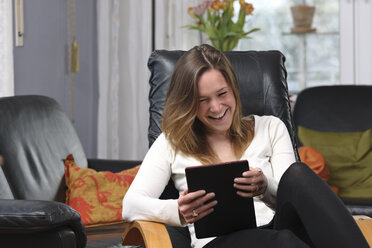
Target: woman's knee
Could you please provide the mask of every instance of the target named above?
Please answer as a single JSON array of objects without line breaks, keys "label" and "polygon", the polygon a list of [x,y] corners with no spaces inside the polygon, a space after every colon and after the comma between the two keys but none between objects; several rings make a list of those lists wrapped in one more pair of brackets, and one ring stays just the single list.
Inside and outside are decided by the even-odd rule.
[{"label": "woman's knee", "polygon": [[272,240],[273,243],[273,247],[300,248],[308,248],[309,246],[299,238],[292,232],[290,230],[284,229],[282,230],[280,230],[273,235]]}]

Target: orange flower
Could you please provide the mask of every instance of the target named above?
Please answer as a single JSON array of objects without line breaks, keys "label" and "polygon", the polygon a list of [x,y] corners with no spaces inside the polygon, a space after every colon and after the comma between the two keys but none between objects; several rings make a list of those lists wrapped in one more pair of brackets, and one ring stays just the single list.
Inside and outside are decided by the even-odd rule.
[{"label": "orange flower", "polygon": [[211,3],[210,7],[213,11],[217,11],[221,9],[224,10],[226,9],[227,5],[227,3],[226,2],[222,2],[219,0],[215,0]]},{"label": "orange flower", "polygon": [[252,15],[254,9],[252,4],[248,3],[245,3],[244,0],[240,0],[241,8],[243,12],[244,10],[245,14],[250,15]]},{"label": "orange flower", "polygon": [[189,7],[187,13],[188,11],[188,13],[192,18],[196,18],[194,11],[194,7]]}]

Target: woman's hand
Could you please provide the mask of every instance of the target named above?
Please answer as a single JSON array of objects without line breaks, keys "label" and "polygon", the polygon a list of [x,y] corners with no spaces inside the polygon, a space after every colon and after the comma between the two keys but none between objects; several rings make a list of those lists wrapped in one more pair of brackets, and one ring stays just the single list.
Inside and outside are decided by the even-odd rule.
[{"label": "woman's hand", "polygon": [[261,169],[257,168],[251,168],[251,166],[249,171],[245,171],[242,175],[244,177],[236,178],[234,180],[234,186],[237,190],[238,188],[237,194],[243,197],[250,198],[252,197],[261,195],[265,193],[267,188],[267,179]]},{"label": "woman's hand", "polygon": [[217,204],[216,200],[206,203],[208,201],[215,197],[215,193],[210,193],[206,194],[205,190],[201,190],[194,192],[189,193],[187,189],[179,196],[178,201],[178,208],[180,216],[188,223],[193,223],[209,214],[214,211],[213,207]]}]

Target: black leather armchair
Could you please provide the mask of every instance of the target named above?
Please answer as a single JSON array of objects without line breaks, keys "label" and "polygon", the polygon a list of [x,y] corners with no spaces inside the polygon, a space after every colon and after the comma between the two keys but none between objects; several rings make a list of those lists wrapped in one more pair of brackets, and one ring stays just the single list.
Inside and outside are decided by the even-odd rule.
[{"label": "black leather armchair", "polygon": [[42,96],[17,96],[0,98],[0,154],[3,158],[3,163],[0,167],[0,247],[67,247],[71,248],[86,247],[118,247],[121,242],[121,236],[124,231],[124,224],[119,224],[103,228],[85,229],[80,219],[80,215],[72,208],[63,203],[65,199],[64,165],[63,160],[69,153],[73,154],[79,166],[92,168],[98,170],[110,170],[114,172],[129,168],[139,163],[139,161],[122,161],[91,159],[87,159],[78,137],[69,119],[62,110],[56,101],[48,97]]},{"label": "black leather armchair", "polygon": [[[255,114],[260,115],[273,115],[279,117],[286,125],[291,137],[297,160],[299,160],[297,149],[295,131],[291,112],[286,79],[287,75],[285,67],[285,57],[278,51],[244,51],[238,52],[234,51],[225,53],[231,62],[235,70],[238,80],[242,105],[243,115]],[[149,101],[150,99],[150,122],[148,134],[149,146],[153,145],[152,144],[161,132],[160,127],[160,123],[166,95],[175,64],[185,51],[173,51],[159,50],[153,52],[148,61],[148,66],[151,71]],[[167,247],[190,248],[190,236],[187,227],[178,227],[166,226],[167,232],[165,230],[158,234],[156,234],[163,243],[157,243],[149,241],[148,237],[154,236],[153,232],[160,229],[159,224],[155,227],[146,226],[151,222],[134,221],[126,230],[123,236],[124,243],[128,245],[141,245],[145,243],[147,247]],[[162,199],[178,198],[179,194],[171,180],[168,184],[161,197]],[[361,230],[367,230],[371,228],[372,220],[362,221]],[[171,245],[168,240],[168,233],[170,237]]]},{"label": "black leather armchair", "polygon": [[[278,51],[244,51],[238,52],[234,51],[225,53],[235,70],[239,84],[243,115],[257,114],[258,115],[273,115],[279,117],[286,125],[291,136],[294,149],[298,158],[291,113],[286,79],[287,75],[284,63],[286,58]],[[159,50],[152,53],[148,62],[148,66],[151,71],[149,101],[150,99],[150,122],[148,134],[149,142],[150,147],[161,132],[160,127],[160,123],[166,95],[175,64],[185,51],[173,51]],[[174,247],[190,247],[190,238],[187,228],[172,227],[166,226]],[[160,198],[178,198],[179,193],[175,188],[171,180]]]},{"label": "black leather armchair", "polygon": [[[359,132],[372,128],[372,86],[360,85],[334,85],[332,86],[322,86],[304,89],[298,96],[294,108],[294,120],[296,131],[298,126],[303,126],[310,129],[327,132]],[[342,199],[351,213],[354,215],[366,215],[372,218],[372,200],[360,199]]]}]

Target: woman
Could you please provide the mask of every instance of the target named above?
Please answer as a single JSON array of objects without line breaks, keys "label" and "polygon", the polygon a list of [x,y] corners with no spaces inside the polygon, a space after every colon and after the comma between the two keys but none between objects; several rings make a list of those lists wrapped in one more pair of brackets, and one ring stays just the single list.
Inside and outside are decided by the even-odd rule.
[{"label": "woman", "polygon": [[[137,175],[123,201],[123,218],[128,221],[139,220],[150,220],[178,226],[188,225],[192,240],[192,247],[227,247],[239,247],[247,244],[251,247],[278,247],[309,247],[304,242],[288,230],[260,229],[244,230],[221,237],[200,239],[196,239],[193,223],[211,213],[218,202],[213,199],[215,195],[204,191],[188,192],[184,169],[190,166],[239,160],[248,160],[252,167],[234,180],[234,185],[240,197],[254,197],[257,225],[264,226],[273,219],[278,185],[282,175],[295,160],[292,144],[286,127],[281,120],[272,116],[256,116],[242,117],[237,79],[230,63],[223,53],[208,45],[202,45],[193,48],[184,54],[176,65],[166,99],[162,120],[162,132],[148,152]],[[171,176],[181,196],[176,200],[158,200]]]}]

